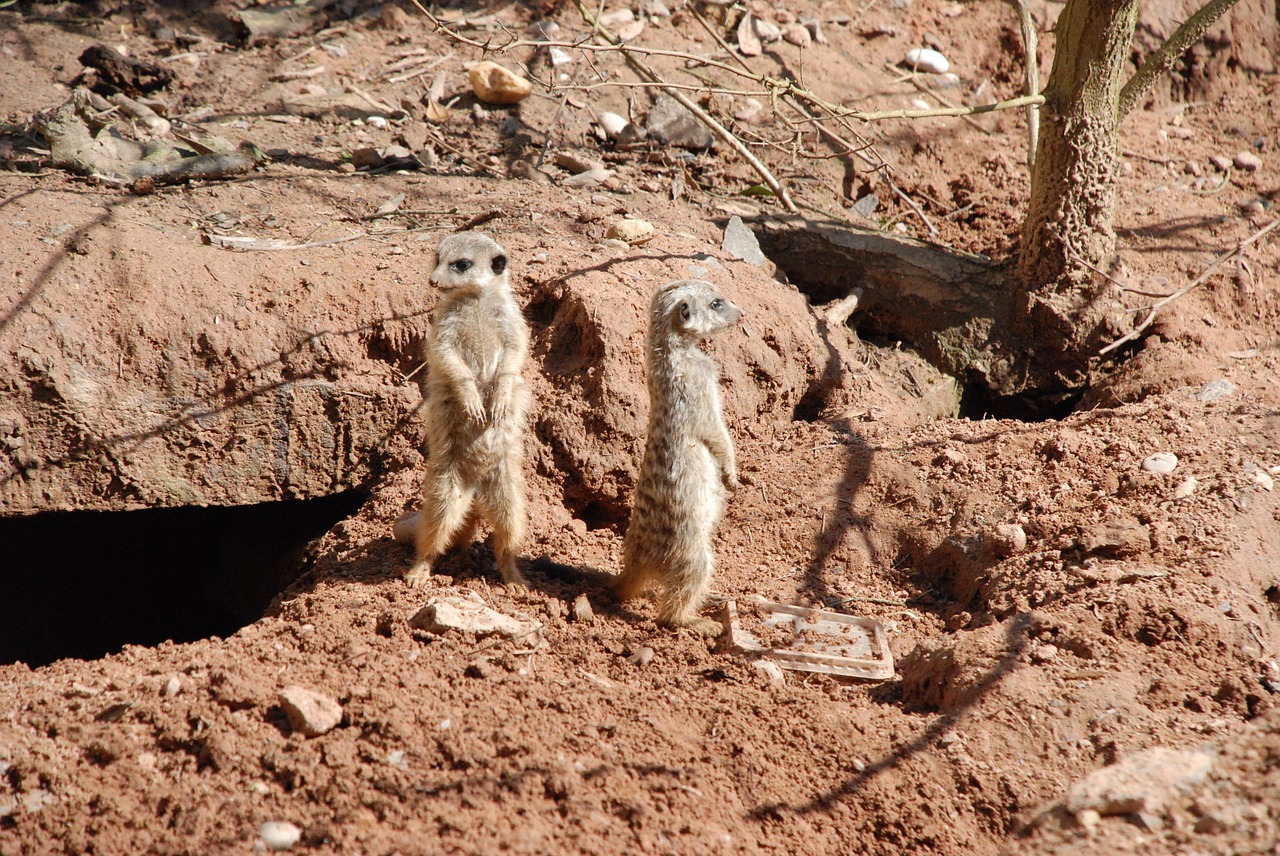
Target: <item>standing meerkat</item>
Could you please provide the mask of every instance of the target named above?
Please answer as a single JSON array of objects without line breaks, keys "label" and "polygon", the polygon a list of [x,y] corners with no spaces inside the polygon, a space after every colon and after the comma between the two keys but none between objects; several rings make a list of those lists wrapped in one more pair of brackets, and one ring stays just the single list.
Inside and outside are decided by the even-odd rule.
[{"label": "standing meerkat", "polygon": [[494,551],[501,577],[508,584],[526,583],[515,561],[523,546],[526,526],[525,489],[522,468],[525,420],[530,395],[520,374],[529,348],[529,329],[509,287],[507,252],[490,237],[473,231],[446,236],[440,243],[432,282],[446,290],[437,310],[427,343],[428,389],[426,401],[429,452],[421,512],[398,520],[395,531],[401,539],[412,529],[418,557],[404,577],[413,588],[425,587],[435,560],[450,547],[470,540],[481,517],[493,528]]},{"label": "standing meerkat", "polygon": [[650,410],[647,441],[630,521],[624,540],[623,570],[615,585],[623,600],[641,595],[652,583],[660,584],[659,622],[670,626],[688,627],[707,637],[721,633],[721,624],[696,615],[708,590],[714,564],[711,536],[723,512],[727,489],[736,490],[739,485],[732,441],[722,417],[718,366],[699,346],[700,342],[738,323],[743,313],[711,284],[693,279],[667,283],[652,298],[647,357]]}]

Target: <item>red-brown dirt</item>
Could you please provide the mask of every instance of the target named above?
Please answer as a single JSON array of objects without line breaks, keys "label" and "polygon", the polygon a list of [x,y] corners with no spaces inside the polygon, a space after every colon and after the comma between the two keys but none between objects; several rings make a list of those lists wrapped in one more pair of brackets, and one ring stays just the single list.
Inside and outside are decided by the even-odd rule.
[{"label": "red-brown dirt", "polygon": [[[246,47],[235,43],[223,2],[194,13],[166,3],[110,7],[23,3],[0,11],[0,279],[0,499],[6,519],[46,511],[260,503],[362,489],[368,499],[311,545],[301,572],[259,617],[225,638],[128,646],[95,659],[0,665],[0,853],[215,853],[253,850],[265,821],[290,821],[303,831],[295,850],[342,853],[509,852],[817,853],[1280,852],[1280,374],[1280,245],[1263,240],[1157,316],[1154,333],[1100,372],[1074,414],[1042,423],[937,414],[936,373],[893,342],[863,343],[849,327],[826,331],[799,289],[720,250],[726,220],[778,211],[776,200],[739,194],[760,179],[723,148],[686,158],[658,145],[620,153],[593,134],[596,111],[647,113],[648,93],[614,86],[532,96],[518,108],[472,108],[463,67],[482,53],[437,33],[416,13],[333,7],[331,29]],[[648,412],[643,372],[645,305],[656,284],[697,275],[717,283],[747,312],[744,326],[713,345],[743,479],[717,535],[717,592],[840,609],[880,620],[888,633],[899,676],[877,685],[789,673],[781,684],[713,642],[656,626],[651,603],[618,603],[607,587],[617,565]],[[450,553],[426,592],[399,580],[411,556],[389,536],[393,520],[415,504],[422,464],[417,363],[436,293],[426,281],[440,235],[494,210],[483,225],[512,251],[514,288],[532,326],[529,592],[502,588],[486,544]],[[1247,4],[1123,126],[1117,282],[1156,295],[1177,289],[1272,218],[1280,183],[1274,4]],[[268,149],[273,160],[247,176],[136,193],[48,168],[29,119],[66,101],[82,50],[100,42],[148,59],[189,53],[164,100],[202,130]],[[887,65],[920,44],[943,50],[959,77],[949,101],[1018,95],[1022,64],[1016,20],[1006,3],[921,0],[881,5],[835,0],[781,12],[821,18],[828,45],[772,44],[759,68],[790,67],[825,97],[870,109],[906,107],[925,95]],[[939,230],[933,241],[1003,259],[1014,249],[1028,184],[1022,112],[881,124],[871,132],[899,184]],[[1054,808],[1084,776],[1152,746],[1212,751],[1209,777],[1155,815],[1079,818]],[[850,202],[874,189],[879,226],[929,238],[923,221],[871,174],[846,175],[840,163],[762,150],[810,215],[847,220]],[[431,598],[462,593],[543,629],[516,641],[416,630],[408,621]],[[389,124],[287,116],[279,103],[308,85],[359,89],[410,114]],[[448,12],[467,36],[499,40],[544,15],[581,34],[573,9],[509,6]],[[545,183],[505,176],[514,158],[537,160],[543,148],[584,150],[614,172],[601,186],[573,189],[547,156]],[[297,684],[341,703],[339,727],[312,738],[291,728],[278,692]],[[718,48],[687,14],[649,17],[638,44],[707,54]],[[434,167],[349,171],[350,153],[401,137]],[[423,126],[421,96],[437,70],[460,100],[444,124]],[[312,244],[304,249],[240,252],[203,243],[211,233]],[[34,597],[22,633],[57,625],[69,589]],[[623,214],[653,222],[657,237],[638,248],[604,240]],[[444,59],[430,75],[395,83],[386,68],[409,50]],[[1058,4],[1033,3],[1048,64]],[[1261,166],[1219,173],[1209,159],[1252,152]],[[127,557],[105,556],[85,570],[128,579]],[[1157,451],[1177,454],[1172,474],[1150,474],[1141,463]],[[628,80],[617,55],[594,59],[599,74]],[[272,82],[278,71],[321,67],[312,77]],[[584,593],[595,618],[577,621],[570,605]],[[728,117],[741,99],[721,94],[712,107]],[[399,213],[366,219],[399,193]],[[743,132],[781,133],[765,120]]]}]

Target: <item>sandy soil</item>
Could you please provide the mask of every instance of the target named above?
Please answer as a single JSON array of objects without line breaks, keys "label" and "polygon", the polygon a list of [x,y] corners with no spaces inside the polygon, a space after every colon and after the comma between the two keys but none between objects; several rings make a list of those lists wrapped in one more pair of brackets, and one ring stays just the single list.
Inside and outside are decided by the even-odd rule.
[{"label": "sandy soil", "polygon": [[[27,508],[135,508],[203,500],[126,475],[180,446],[191,458],[171,484],[197,485],[214,504],[316,496],[357,486],[368,500],[311,545],[301,573],[259,617],[226,638],[126,647],[97,659],[0,664],[0,853],[226,853],[257,848],[264,821],[295,823],[301,850],[342,853],[497,852],[827,853],[1280,852],[1280,492],[1280,244],[1261,242],[1159,315],[1153,334],[1097,379],[1075,414],[1055,422],[930,417],[919,363],[890,344],[861,342],[852,328],[825,339],[801,291],[720,250],[727,218],[778,211],[774,200],[739,193],[759,181],[745,163],[721,151],[684,156],[658,146],[621,153],[593,134],[597,110],[648,112],[647,93],[612,86],[530,98],[517,109],[472,107],[463,66],[481,51],[451,42],[413,13],[366,11],[315,33],[245,47],[234,41],[223,2],[199,11],[143,2],[126,7],[24,4],[1,11],[0,338],[7,375],[0,405],[4,497]],[[655,626],[651,603],[619,604],[611,594],[647,412],[643,372],[644,305],[655,284],[695,274],[713,280],[747,311],[746,324],[714,345],[744,481],[718,533],[716,591],[868,615],[887,629],[898,677],[878,684],[788,673],[781,682],[715,643]],[[486,224],[513,252],[513,282],[533,329],[529,592],[502,588],[486,543],[451,553],[426,592],[400,581],[410,555],[390,538],[390,524],[415,502],[422,461],[414,369],[436,295],[426,281],[439,236],[493,210]],[[1117,279],[1132,289],[1168,293],[1270,220],[1280,187],[1274,55],[1234,61],[1242,33],[1273,32],[1275,11],[1242,6],[1242,14],[1123,127]],[[163,99],[202,130],[267,149],[272,161],[251,175],[136,194],[48,169],[25,124],[66,100],[82,49],[102,42],[145,58],[187,54]],[[860,106],[899,108],[924,95],[887,64],[921,43],[945,51],[960,79],[949,100],[1016,96],[1022,75],[1017,24],[1005,3],[929,0],[881,5],[837,1],[783,11],[821,17],[827,43],[804,50],[805,79],[825,96]],[[971,122],[951,119],[877,125],[877,149],[948,245],[1001,258],[1014,249],[1027,187],[1024,117],[1011,111]],[[347,389],[328,420],[299,421],[299,448],[333,424],[360,423],[330,480],[207,476],[216,462],[253,462],[235,415],[303,380]],[[1058,808],[1076,781],[1151,747],[1200,747],[1215,759],[1209,775],[1155,810],[1086,817]],[[768,161],[816,215],[846,220],[851,201],[875,190],[880,225],[928,238],[924,222],[869,175],[772,150]],[[409,620],[429,599],[466,594],[541,631],[513,640],[417,630]],[[409,113],[391,124],[286,116],[279,103],[307,85],[358,89]],[[537,161],[543,149],[581,149],[614,172],[598,187],[570,188],[548,156],[539,181],[506,177],[515,159]],[[452,10],[448,15],[472,38],[546,19],[580,32],[571,8]],[[278,694],[296,684],[339,702],[340,724],[315,738],[291,726]],[[687,15],[649,17],[638,43],[704,53],[716,47]],[[351,170],[351,153],[401,140],[430,165],[410,170]],[[241,253],[204,244],[210,233],[315,243],[301,250]],[[436,72],[460,99],[443,125],[424,126],[422,95]],[[23,450],[20,427],[31,413],[65,426],[65,445]],[[638,248],[604,241],[607,228],[625,214],[653,222],[658,236]],[[393,83],[388,66],[415,49],[443,60],[430,75]],[[165,386],[175,418],[155,429],[131,392]],[[801,68],[798,49],[778,42],[758,66]],[[1260,167],[1218,172],[1210,158],[1256,154]],[[1153,475],[1141,463],[1158,451],[1177,454],[1174,472]],[[362,220],[402,192],[399,214]],[[595,617],[581,621],[570,606],[585,593]],[[1060,6],[1032,5],[1046,32]],[[311,76],[272,82],[273,74],[322,67]],[[601,73],[621,74],[618,57],[602,56]],[[723,116],[742,103],[720,95]]]}]

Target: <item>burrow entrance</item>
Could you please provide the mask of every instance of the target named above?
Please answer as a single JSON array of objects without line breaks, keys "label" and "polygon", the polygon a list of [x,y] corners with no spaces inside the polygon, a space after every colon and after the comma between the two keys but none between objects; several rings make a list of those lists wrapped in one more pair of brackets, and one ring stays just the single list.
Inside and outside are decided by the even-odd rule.
[{"label": "burrow entrance", "polygon": [[188,507],[119,512],[54,512],[19,518],[0,518],[0,664],[22,661],[35,668],[62,658],[96,659],[129,644],[149,646],[168,640],[188,642],[212,636],[226,637],[260,617],[275,595],[301,575],[308,563],[307,545],[360,507],[366,497],[362,491],[349,491],[324,498],[232,507]]}]

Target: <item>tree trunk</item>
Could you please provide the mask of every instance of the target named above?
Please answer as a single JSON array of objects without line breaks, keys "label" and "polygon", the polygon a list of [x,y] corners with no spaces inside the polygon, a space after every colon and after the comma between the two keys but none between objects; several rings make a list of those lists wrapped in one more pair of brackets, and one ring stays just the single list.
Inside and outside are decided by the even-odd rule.
[{"label": "tree trunk", "polygon": [[1092,269],[1107,270],[1114,258],[1116,239],[1113,227],[1117,157],[1118,103],[1138,12],[1138,0],[1069,0],[1057,23],[1055,56],[1045,95],[1038,152],[1032,174],[1030,203],[1022,234],[1017,273],[1026,289],[1022,306],[1028,341],[1037,342],[1029,362],[1054,375],[1051,386],[1080,387],[1085,381],[1090,356],[1122,308],[1104,297],[1106,284]]}]

